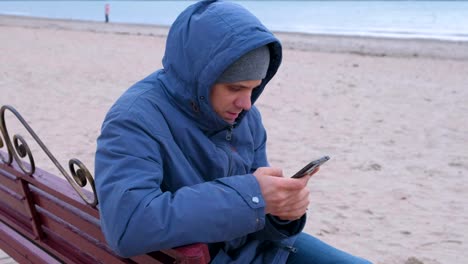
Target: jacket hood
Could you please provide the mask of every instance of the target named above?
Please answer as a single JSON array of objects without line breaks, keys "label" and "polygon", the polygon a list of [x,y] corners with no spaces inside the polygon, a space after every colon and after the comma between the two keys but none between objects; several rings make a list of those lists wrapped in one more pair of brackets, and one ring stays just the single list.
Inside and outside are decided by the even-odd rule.
[{"label": "jacket hood", "polygon": [[[160,79],[167,94],[171,97],[173,102],[185,113],[195,120],[201,129],[205,131],[214,131],[222,129],[231,125],[215,113],[210,101],[210,91],[215,82],[225,69],[247,52],[267,44],[270,50],[270,63],[267,74],[259,88],[255,89],[251,97],[252,105],[263,91],[265,86],[277,72],[282,59],[281,45],[278,39],[250,12],[238,4],[224,1],[201,1],[189,7],[179,15],[171,27],[167,38],[166,47]],[[239,123],[246,112],[244,111],[238,118],[237,123]]]}]

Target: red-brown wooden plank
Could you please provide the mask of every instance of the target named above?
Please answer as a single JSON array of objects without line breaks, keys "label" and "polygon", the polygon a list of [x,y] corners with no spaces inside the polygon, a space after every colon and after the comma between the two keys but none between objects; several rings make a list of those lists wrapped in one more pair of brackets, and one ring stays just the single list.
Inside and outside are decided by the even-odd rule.
[{"label": "red-brown wooden plank", "polygon": [[56,259],[52,257],[46,252],[33,243],[16,232],[11,228],[0,221],[0,247],[11,257],[20,263],[47,264],[56,264],[60,263]]},{"label": "red-brown wooden plank", "polygon": [[29,215],[29,211],[28,213],[25,206],[25,198],[19,194],[14,192],[7,188],[1,185],[0,186],[0,201],[1,201],[6,205],[12,208],[13,208],[20,213],[25,215]]},{"label": "red-brown wooden plank", "polygon": [[30,217],[20,213],[14,208],[12,208],[7,205],[0,200],[0,220],[6,223],[16,229],[20,232],[25,235],[29,234],[29,237],[34,238],[35,236],[33,235],[31,223],[30,221],[31,219]]},{"label": "red-brown wooden plank", "polygon": [[93,256],[89,254],[75,245],[70,244],[68,241],[58,235],[53,231],[46,227],[43,227],[43,231],[44,237],[41,241],[41,245],[48,250],[63,262],[66,263],[82,264],[91,263],[102,263]]},{"label": "red-brown wooden plank", "polygon": [[[15,176],[24,180],[28,182],[42,190],[54,196],[58,196],[62,195],[65,202],[69,203],[74,206],[87,213],[99,218],[99,214],[98,211],[86,204],[66,180],[55,175],[51,174],[36,167],[36,171],[34,175],[30,176],[23,173],[16,163],[14,162],[9,166],[0,162],[0,168]],[[91,192],[85,189],[82,189],[83,192],[91,196]]]},{"label": "red-brown wooden plank", "polygon": [[105,243],[105,239],[100,227],[99,220],[92,216],[87,214],[72,206],[62,201],[60,197],[56,197],[52,196],[33,186],[30,186],[30,189],[33,194],[34,200],[37,205],[47,211],[53,214],[64,221],[79,229],[88,235],[101,242]]},{"label": "red-brown wooden plank", "polygon": [[143,264],[149,263],[154,264],[172,263],[176,263],[173,258],[169,258],[171,259],[171,262],[162,262],[161,263],[160,258],[155,258],[149,255],[141,255],[133,257],[130,259],[136,263]]},{"label": "red-brown wooden plank", "polygon": [[0,185],[5,187],[11,190],[12,192],[16,193],[20,193],[20,187],[18,181],[18,177],[16,177],[13,175],[7,172],[6,170],[0,169]]},{"label": "red-brown wooden plank", "polygon": [[[47,236],[52,233],[66,241],[65,243],[74,248],[73,251],[82,251],[93,257],[97,261],[105,263],[124,263],[120,259],[113,255],[107,245],[94,239],[75,227],[64,221],[58,218],[51,213],[46,211],[41,208],[37,208],[37,210],[43,229],[48,231]],[[60,250],[64,247],[55,250],[67,257],[68,253],[64,250]]]},{"label": "red-brown wooden plank", "polygon": [[42,236],[41,225],[35,208],[35,204],[33,200],[32,194],[30,190],[29,185],[27,182],[22,179],[20,179],[21,190],[22,196],[23,194],[26,199],[25,200],[25,206],[28,214],[31,218],[30,217],[31,225],[33,233],[39,240]]}]

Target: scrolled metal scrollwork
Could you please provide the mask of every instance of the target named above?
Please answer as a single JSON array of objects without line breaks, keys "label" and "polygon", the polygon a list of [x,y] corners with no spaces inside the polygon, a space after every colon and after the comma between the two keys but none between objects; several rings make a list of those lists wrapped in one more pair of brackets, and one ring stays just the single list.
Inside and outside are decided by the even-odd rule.
[{"label": "scrolled metal scrollwork", "polygon": [[23,171],[24,172],[29,175],[33,174],[35,170],[35,163],[30,149],[27,143],[21,135],[14,134],[13,139],[14,146],[16,151],[14,153],[18,154],[19,158],[19,159],[24,158],[28,155],[29,159],[30,168],[28,169],[23,162],[18,162],[18,164]]},{"label": "scrolled metal scrollwork", "polygon": [[[1,149],[5,146],[5,145],[2,138],[3,133],[1,131],[0,129],[0,150]],[[4,156],[0,154],[0,158],[5,164],[6,162],[6,161],[4,157],[2,157]],[[1,125],[0,123],[0,128],[1,130]]]},{"label": "scrolled metal scrollwork", "polygon": [[[21,135],[15,134],[11,140],[6,124],[5,117],[5,112],[8,110],[12,112],[51,160],[74,189],[86,203],[94,207],[96,206],[98,202],[95,187],[94,180],[90,172],[82,162],[74,158],[69,161],[69,168],[72,176],[70,176],[48,149],[16,109],[8,105],[3,105],[0,110],[0,128],[2,137],[0,137],[0,149],[6,146],[8,155],[5,159],[0,153],[1,160],[6,164],[11,165],[14,159],[23,172],[28,175],[33,175],[35,171],[35,165],[34,158],[27,143]],[[89,182],[94,197],[90,198],[84,194],[81,188],[86,186]],[[29,160],[29,169],[23,161],[26,156]],[[77,171],[75,168],[77,166]]]}]

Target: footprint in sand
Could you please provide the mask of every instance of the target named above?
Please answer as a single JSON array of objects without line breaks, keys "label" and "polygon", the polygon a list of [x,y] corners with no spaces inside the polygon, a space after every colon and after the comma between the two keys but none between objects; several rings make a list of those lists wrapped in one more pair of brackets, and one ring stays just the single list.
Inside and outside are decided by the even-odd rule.
[{"label": "footprint in sand", "polygon": [[353,169],[357,169],[363,171],[381,171],[383,167],[379,164],[374,162],[367,163],[367,162],[355,167],[353,167]]},{"label": "footprint in sand", "polygon": [[425,263],[421,261],[414,257],[411,257],[407,259],[404,264],[423,264]]}]

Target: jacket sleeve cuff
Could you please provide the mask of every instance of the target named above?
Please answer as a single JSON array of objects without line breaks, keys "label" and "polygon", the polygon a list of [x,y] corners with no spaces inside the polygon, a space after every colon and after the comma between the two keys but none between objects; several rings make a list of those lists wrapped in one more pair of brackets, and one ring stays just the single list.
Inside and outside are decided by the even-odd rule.
[{"label": "jacket sleeve cuff", "polygon": [[246,175],[233,176],[217,179],[216,181],[231,188],[237,192],[242,198],[249,207],[253,209],[254,213],[254,219],[256,226],[256,230],[260,230],[264,228],[265,222],[265,202],[261,193],[260,186],[255,178],[251,173]]},{"label": "jacket sleeve cuff", "polygon": [[300,219],[292,221],[286,220],[282,220],[275,216],[268,214],[266,218],[267,223],[266,225],[270,224],[276,232],[278,232],[287,237],[293,236],[299,234],[303,229],[305,225],[306,221],[306,214],[303,215]]}]

